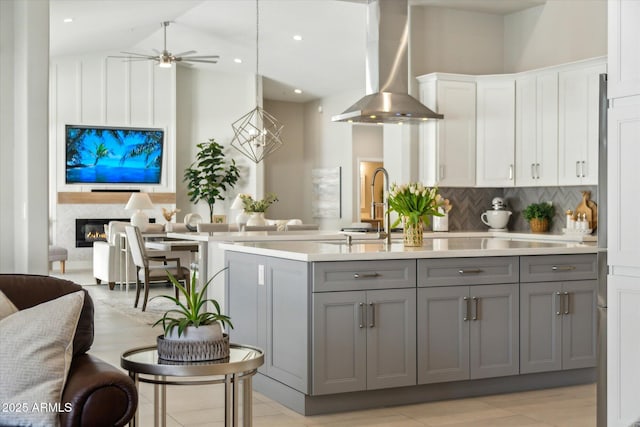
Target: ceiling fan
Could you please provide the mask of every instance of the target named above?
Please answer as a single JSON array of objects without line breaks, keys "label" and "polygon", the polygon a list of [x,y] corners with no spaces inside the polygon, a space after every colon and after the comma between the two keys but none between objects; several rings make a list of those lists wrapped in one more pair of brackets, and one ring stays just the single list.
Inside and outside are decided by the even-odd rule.
[{"label": "ceiling fan", "polygon": [[173,54],[167,50],[167,28],[171,21],[165,21],[161,23],[164,33],[164,42],[163,51],[153,50],[157,55],[151,55],[132,52],[120,52],[128,56],[110,56],[114,58],[124,58],[128,61],[137,61],[152,60],[157,62],[159,67],[170,68],[172,64],[180,62],[181,63],[216,63],[220,55],[210,55],[192,56],[197,52],[193,50],[188,51],[177,54]]}]

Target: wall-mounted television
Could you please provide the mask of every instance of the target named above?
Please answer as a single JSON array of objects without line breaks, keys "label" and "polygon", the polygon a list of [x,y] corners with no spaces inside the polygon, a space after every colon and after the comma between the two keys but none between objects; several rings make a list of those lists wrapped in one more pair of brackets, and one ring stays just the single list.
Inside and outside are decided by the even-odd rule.
[{"label": "wall-mounted television", "polygon": [[65,180],[67,184],[161,184],[162,171],[164,140],[164,129],[155,128],[113,127],[102,126],[66,125],[65,130],[66,158]]}]

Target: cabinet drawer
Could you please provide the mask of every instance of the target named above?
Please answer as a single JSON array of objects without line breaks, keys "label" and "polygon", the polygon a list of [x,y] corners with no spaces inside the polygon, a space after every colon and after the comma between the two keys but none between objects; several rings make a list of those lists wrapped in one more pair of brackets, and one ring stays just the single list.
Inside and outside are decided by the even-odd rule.
[{"label": "cabinet drawer", "polygon": [[382,261],[360,261],[338,262],[319,262],[313,263],[313,292],[343,291],[367,289],[403,288],[416,286],[416,260],[384,260]]},{"label": "cabinet drawer", "polygon": [[580,254],[581,255],[525,256],[520,257],[520,273],[522,282],[560,281],[569,280],[585,280],[597,278],[597,254]]},{"label": "cabinet drawer", "polygon": [[518,283],[518,257],[478,257],[473,258],[429,259],[418,260],[418,286],[440,286],[514,283]]}]

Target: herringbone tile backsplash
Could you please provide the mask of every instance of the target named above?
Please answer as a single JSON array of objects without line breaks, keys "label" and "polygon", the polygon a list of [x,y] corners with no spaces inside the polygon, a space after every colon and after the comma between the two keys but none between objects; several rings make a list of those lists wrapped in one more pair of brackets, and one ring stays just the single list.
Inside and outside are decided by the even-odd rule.
[{"label": "herringbone tile backsplash", "polygon": [[487,210],[491,209],[491,201],[495,196],[504,198],[508,209],[513,212],[508,225],[509,230],[516,231],[529,231],[529,225],[522,215],[522,211],[531,203],[535,203],[551,201],[555,207],[555,217],[552,222],[550,231],[559,233],[566,224],[565,211],[569,209],[575,210],[582,198],[582,191],[591,191],[591,200],[596,200],[597,186],[573,186],[569,187],[504,188],[439,188],[442,196],[449,199],[453,206],[449,214],[449,231],[473,230],[484,231],[489,228],[481,222],[480,215]]}]

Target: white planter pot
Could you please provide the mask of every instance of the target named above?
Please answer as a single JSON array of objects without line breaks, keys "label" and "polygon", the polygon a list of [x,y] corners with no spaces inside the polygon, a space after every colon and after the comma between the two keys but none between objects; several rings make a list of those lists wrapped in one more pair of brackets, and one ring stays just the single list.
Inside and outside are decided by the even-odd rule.
[{"label": "white planter pot", "polygon": [[197,327],[191,326],[187,326],[181,335],[178,337],[178,327],[174,327],[169,334],[165,336],[166,340],[200,341],[216,341],[223,338],[223,331],[220,322],[216,322],[214,323]]},{"label": "white planter pot", "polygon": [[266,221],[264,215],[266,214],[263,212],[253,212],[250,217],[247,221],[247,225],[250,226],[264,226],[266,225]]}]

